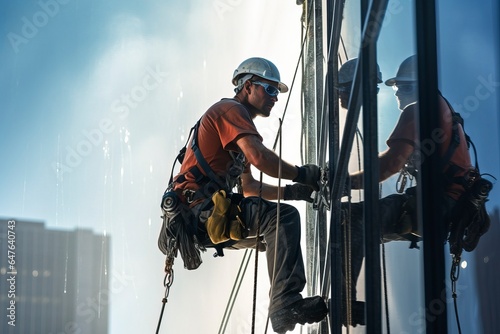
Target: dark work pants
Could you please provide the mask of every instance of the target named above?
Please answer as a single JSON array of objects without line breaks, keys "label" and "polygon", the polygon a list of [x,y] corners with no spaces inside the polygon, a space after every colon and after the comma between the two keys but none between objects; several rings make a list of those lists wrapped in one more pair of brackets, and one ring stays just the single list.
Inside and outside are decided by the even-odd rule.
[{"label": "dark work pants", "polygon": [[[364,229],[363,202],[357,203],[342,203],[342,209],[344,217],[342,227],[343,256],[344,262],[347,257],[348,248],[350,250],[351,265],[350,282],[351,300],[356,300],[356,285],[361,269],[364,256]],[[411,242],[397,233],[403,211],[403,205],[410,197],[410,195],[404,194],[393,194],[379,200],[379,208],[381,235],[381,242],[401,241]],[[451,213],[457,202],[448,196],[444,196],[443,205],[441,213],[441,221],[448,226]],[[347,275],[344,265],[342,270],[345,278]],[[349,228],[350,238],[346,238],[347,233]],[[443,236],[443,242],[446,242],[446,236]],[[417,219],[413,215],[412,219]],[[345,292],[345,283],[343,290]]]},{"label": "dark work pants", "polygon": [[[249,229],[249,236],[245,239],[237,242],[229,248],[237,249],[250,248],[255,248],[258,222],[260,217],[260,230],[261,242],[259,249],[265,249],[269,276],[271,283],[269,315],[290,304],[302,298],[301,294],[306,282],[304,265],[300,243],[301,239],[301,228],[299,211],[294,207],[284,203],[280,203],[280,221],[277,225],[277,203],[263,200],[259,210],[259,197],[246,197],[240,203],[243,219]],[[273,280],[274,273],[274,285]]]}]

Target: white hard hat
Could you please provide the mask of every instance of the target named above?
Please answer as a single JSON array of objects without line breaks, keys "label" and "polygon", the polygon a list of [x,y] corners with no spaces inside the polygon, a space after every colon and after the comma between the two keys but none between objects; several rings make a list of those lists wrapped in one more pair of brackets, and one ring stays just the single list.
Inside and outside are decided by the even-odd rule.
[{"label": "white hard hat", "polygon": [[418,80],[417,69],[417,55],[412,55],[403,61],[399,67],[396,76],[385,81],[385,85],[392,86],[397,82],[413,82]]},{"label": "white hard hat", "polygon": [[278,83],[278,88],[281,93],[284,93],[288,91],[288,87],[280,81],[280,74],[276,66],[270,61],[266,59],[257,57],[253,57],[246,60],[242,62],[234,72],[232,80],[232,83],[240,89],[245,81],[250,78],[249,74],[257,76],[270,81]]},{"label": "white hard hat", "polygon": [[[338,72],[338,82],[339,86],[345,86],[349,84],[353,81],[355,69],[357,64],[358,58],[352,58],[346,62],[342,65]],[[377,66],[377,83],[382,83],[382,74],[378,65]]]}]

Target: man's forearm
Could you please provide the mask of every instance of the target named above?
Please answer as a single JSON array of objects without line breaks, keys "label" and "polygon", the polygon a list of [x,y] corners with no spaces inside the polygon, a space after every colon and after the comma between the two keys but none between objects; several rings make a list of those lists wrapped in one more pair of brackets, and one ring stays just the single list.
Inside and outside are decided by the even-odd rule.
[{"label": "man's forearm", "polygon": [[266,174],[272,177],[277,178],[281,176],[281,178],[289,180],[292,180],[297,177],[298,174],[297,167],[281,159],[281,175],[279,170],[280,158],[272,151],[268,150],[263,152],[258,162],[254,166]]}]

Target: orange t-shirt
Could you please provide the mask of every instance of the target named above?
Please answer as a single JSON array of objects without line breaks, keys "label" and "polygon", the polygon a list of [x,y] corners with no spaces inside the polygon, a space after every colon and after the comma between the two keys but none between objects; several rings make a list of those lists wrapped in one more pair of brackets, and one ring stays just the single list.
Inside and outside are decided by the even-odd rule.
[{"label": "orange t-shirt", "polygon": [[[418,123],[418,117],[419,107],[417,103],[407,106],[402,112],[396,126],[386,142],[389,148],[394,141],[405,141],[414,146],[420,155],[420,161],[424,161],[426,157],[433,153],[433,149],[440,147],[440,156],[443,157],[446,153],[450,145],[452,138],[452,130],[453,124],[451,111],[448,105],[441,95],[438,99],[440,118],[440,128],[433,131],[434,137],[421,143],[419,140]],[[452,155],[450,162],[460,168],[458,172],[453,176],[463,176],[469,171],[473,169],[462,125],[458,125],[458,132],[460,139],[460,143]],[[464,191],[463,186],[455,183],[447,185],[446,191],[453,199],[458,199]]]},{"label": "orange t-shirt", "polygon": [[[262,138],[258,132],[252,119],[246,107],[235,99],[223,99],[210,107],[203,116],[200,122],[197,141],[199,149],[207,162],[215,174],[220,176],[225,177],[228,168],[233,161],[229,151],[240,153],[240,148],[236,145],[236,141],[243,136],[250,135],[256,135],[262,142]],[[192,138],[187,146],[185,157],[179,173],[174,179],[174,182],[180,175],[184,175],[185,181],[175,185],[174,189],[190,189],[195,190],[201,186],[195,183],[194,176],[188,171],[197,164],[200,171],[204,171],[198,163],[195,155],[191,147]],[[249,171],[250,166],[247,164],[245,172]]]}]

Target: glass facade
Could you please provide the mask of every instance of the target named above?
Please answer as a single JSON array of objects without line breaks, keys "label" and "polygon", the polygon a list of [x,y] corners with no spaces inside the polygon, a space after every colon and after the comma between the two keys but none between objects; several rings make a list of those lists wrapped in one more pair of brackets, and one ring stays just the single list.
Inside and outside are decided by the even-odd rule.
[{"label": "glass facade", "polygon": [[[396,209],[387,203],[391,197],[410,187],[416,187],[416,199],[415,206],[418,226],[413,226],[411,235],[419,235],[417,247],[408,240],[392,241],[382,245],[380,257],[375,256],[375,272],[365,258],[366,273],[377,276],[362,276],[358,282],[357,300],[367,300],[367,316],[381,316],[381,322],[376,318],[364,328],[355,328],[354,332],[438,333],[445,331],[456,334],[459,325],[463,332],[491,333],[497,325],[488,315],[494,301],[481,293],[482,283],[487,284],[489,276],[498,276],[497,270],[488,264],[490,258],[487,254],[488,243],[495,239],[498,207],[495,203],[498,197],[493,189],[486,206],[491,218],[491,230],[481,238],[476,250],[469,252],[464,250],[453,272],[451,251],[447,243],[436,242],[445,231],[436,231],[440,221],[440,209],[446,206],[442,199],[442,176],[439,172],[441,160],[433,155],[441,150],[441,156],[446,156],[444,124],[437,112],[438,101],[429,93],[438,89],[456,112],[460,113],[464,120],[466,132],[475,144],[481,173],[496,175],[499,166],[496,154],[487,153],[498,151],[497,136],[499,121],[496,111],[498,104],[495,77],[498,73],[498,29],[497,6],[492,3],[480,10],[477,6],[465,6],[460,9],[452,2],[436,1],[436,27],[426,5],[413,2],[389,1],[385,11],[367,11],[378,3],[366,4],[346,1],[343,10],[341,41],[338,52],[339,67],[357,57],[370,55],[362,36],[375,39],[376,59],[382,78],[378,85],[376,108],[369,104],[372,100],[361,93],[356,97],[363,99],[358,126],[349,161],[349,172],[376,170],[372,178],[378,179],[378,171],[388,171],[384,157],[388,152],[389,138],[412,138],[412,130],[421,136],[416,149],[418,156],[411,165],[407,160],[406,172],[399,171],[380,184],[378,197],[387,199],[374,206],[370,192],[353,192],[352,202],[362,201],[365,205],[365,224],[384,224],[385,211]],[[415,102],[419,116],[410,127],[404,125],[409,119],[407,105]],[[348,109],[341,107],[339,117],[349,119],[348,113],[356,111],[355,97],[353,93]],[[377,140],[378,154],[362,155],[372,140]],[[363,73],[360,80],[375,82],[368,69],[357,68]],[[374,289],[381,285],[381,295],[367,296],[365,289]],[[378,135],[374,138],[369,125],[375,117]],[[368,28],[363,36],[363,13],[368,13]],[[470,154],[473,165],[476,160],[476,154],[471,146]],[[457,317],[455,313],[453,291],[457,294]],[[474,49],[482,49],[471,58],[466,55]],[[485,20],[473,20],[483,10]],[[458,17],[476,24],[462,25]],[[381,222],[371,219],[373,214],[382,216]],[[482,43],[487,35],[491,39],[487,46]],[[382,24],[379,36],[376,27],[378,22]],[[483,176],[494,183],[495,179],[488,175]],[[369,307],[379,307],[380,311],[372,311]],[[449,15],[458,11],[463,14],[456,16]],[[368,240],[366,250],[372,246]],[[340,69],[339,82],[343,80]],[[474,34],[478,39],[469,39]],[[410,66],[414,54],[414,65]]]}]

